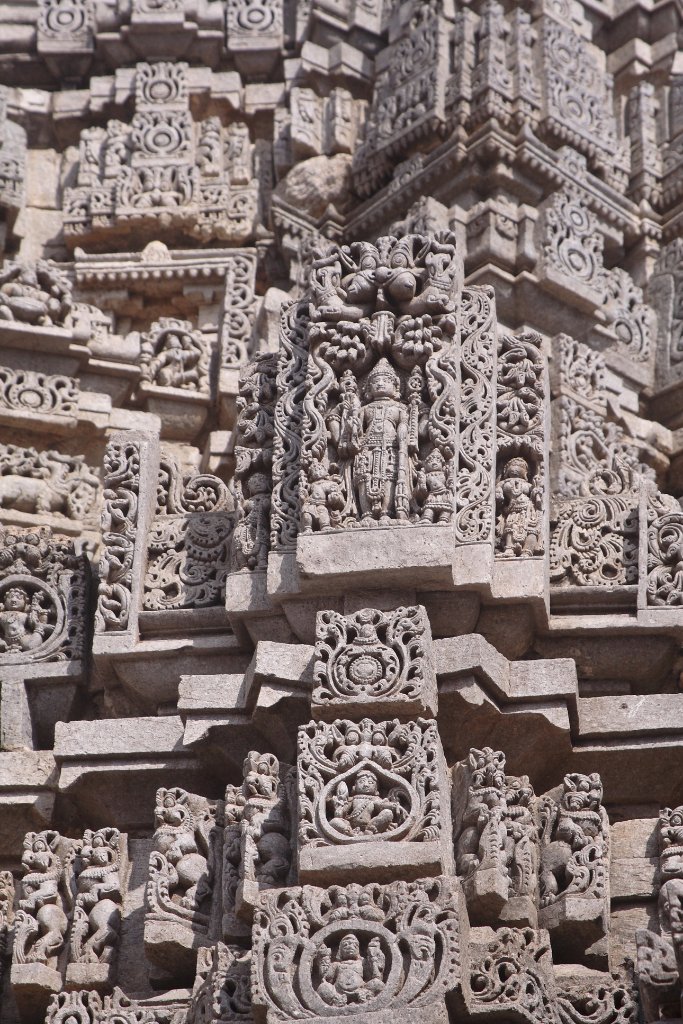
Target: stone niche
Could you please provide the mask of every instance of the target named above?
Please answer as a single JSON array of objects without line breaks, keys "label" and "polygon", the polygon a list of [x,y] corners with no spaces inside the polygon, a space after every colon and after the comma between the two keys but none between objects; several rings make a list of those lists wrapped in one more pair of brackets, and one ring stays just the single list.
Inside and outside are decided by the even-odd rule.
[{"label": "stone niche", "polygon": [[450,231],[432,235],[409,233],[317,251],[310,270],[308,298],[283,310],[275,412],[268,592],[278,601],[294,591],[313,595],[330,586],[373,586],[380,572],[385,585],[403,585],[417,590],[461,587],[538,596],[543,593],[543,554],[547,543],[545,361],[538,334],[498,335],[493,291],[487,287],[462,288],[462,260]]}]

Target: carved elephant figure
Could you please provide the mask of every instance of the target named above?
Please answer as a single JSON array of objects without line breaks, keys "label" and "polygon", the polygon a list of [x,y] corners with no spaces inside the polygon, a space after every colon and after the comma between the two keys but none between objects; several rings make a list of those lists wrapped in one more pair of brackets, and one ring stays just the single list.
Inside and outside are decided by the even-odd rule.
[{"label": "carved elephant figure", "polygon": [[0,505],[6,507],[11,505],[15,510],[27,512],[43,513],[64,510],[66,503],[66,496],[64,492],[58,493],[47,480],[15,475],[0,476]]},{"label": "carved elephant figure", "polygon": [[18,475],[10,474],[0,477],[0,507],[10,507],[17,511],[36,513],[62,512],[72,518],[80,518],[85,514],[94,496],[94,489],[87,481],[76,480],[58,489],[49,480]]}]

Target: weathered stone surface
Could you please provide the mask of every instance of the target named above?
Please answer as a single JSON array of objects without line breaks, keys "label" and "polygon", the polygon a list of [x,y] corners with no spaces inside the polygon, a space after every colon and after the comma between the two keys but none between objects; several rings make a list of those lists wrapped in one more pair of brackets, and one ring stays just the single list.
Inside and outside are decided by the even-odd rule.
[{"label": "weathered stone surface", "polygon": [[1,1024],[263,1024],[302,1019],[386,1024],[398,1014],[422,1024],[633,1024],[680,1019],[683,970],[683,510],[683,77],[681,5],[549,0],[521,4],[443,0],[15,0],[0,6],[0,1015]]}]

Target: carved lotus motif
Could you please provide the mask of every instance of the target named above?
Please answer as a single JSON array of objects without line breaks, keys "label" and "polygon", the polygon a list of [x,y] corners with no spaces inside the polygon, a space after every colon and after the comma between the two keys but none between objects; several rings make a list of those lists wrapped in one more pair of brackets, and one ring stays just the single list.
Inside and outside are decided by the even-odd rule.
[{"label": "carved lotus motif", "polygon": [[398,658],[392,650],[368,650],[352,645],[339,656],[334,667],[334,679],[340,693],[347,693],[356,696],[359,690],[369,695],[379,696],[390,692],[395,685],[400,666]]}]

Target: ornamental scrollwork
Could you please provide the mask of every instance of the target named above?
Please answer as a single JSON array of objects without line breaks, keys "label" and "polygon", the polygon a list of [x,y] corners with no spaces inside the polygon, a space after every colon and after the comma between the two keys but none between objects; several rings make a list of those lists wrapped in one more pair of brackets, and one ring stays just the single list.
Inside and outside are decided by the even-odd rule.
[{"label": "ornamental scrollwork", "polygon": [[427,842],[441,839],[444,795],[444,776],[436,723],[422,719],[402,725],[398,720],[377,723],[365,718],[358,722],[338,720],[331,724],[315,723],[300,727],[298,744],[299,840],[301,845],[342,845],[382,839]]},{"label": "ornamental scrollwork", "polygon": [[[446,878],[430,878],[412,882],[397,882],[386,885],[334,886],[327,890],[309,886],[263,892],[255,913],[253,1001],[266,1012],[268,1021],[285,1021],[309,1016],[333,1017],[361,1006],[364,1013],[381,1009],[437,1005],[458,982],[460,959],[457,882]],[[419,929],[411,925],[419,917]]]},{"label": "ornamental scrollwork", "polygon": [[395,609],[389,613],[373,609],[363,609],[347,617],[333,611],[319,612],[317,619],[317,636],[312,705],[318,713],[323,709],[358,707],[401,706],[423,710],[435,704],[434,676],[430,658],[431,637],[426,613],[420,606]]}]

